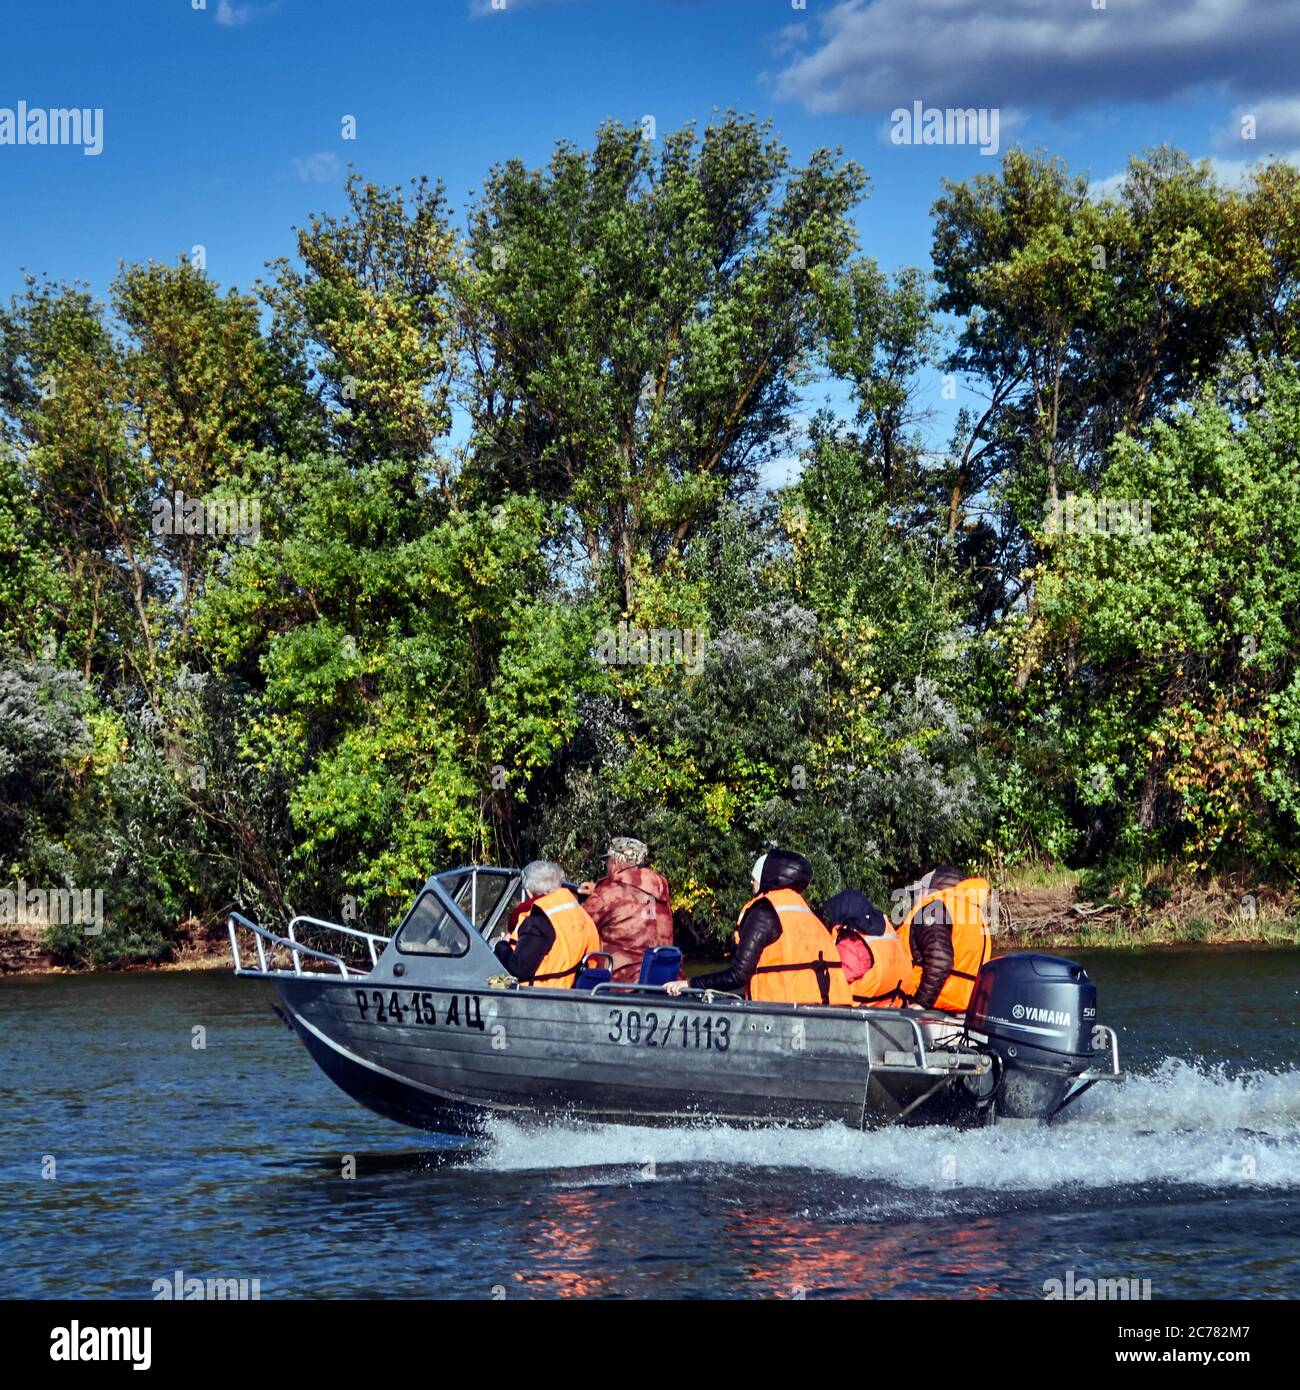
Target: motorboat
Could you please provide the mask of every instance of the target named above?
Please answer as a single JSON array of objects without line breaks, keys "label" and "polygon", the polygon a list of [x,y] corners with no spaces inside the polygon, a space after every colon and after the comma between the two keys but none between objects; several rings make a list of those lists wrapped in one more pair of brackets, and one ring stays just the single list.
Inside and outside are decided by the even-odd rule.
[{"label": "motorboat", "polygon": [[994,957],[981,968],[965,1015],[915,1008],[855,1008],[758,1002],[715,990],[668,995],[662,983],[613,981],[594,967],[572,988],[525,987],[504,971],[492,947],[507,929],[510,908],[524,897],[518,869],[467,865],[430,876],[391,937],[300,915],[278,934],[233,911],[227,925],[236,976],[272,982],[283,1018],[327,1076],[357,1102],[399,1123],[455,1135],[480,1135],[495,1116],[526,1123],[579,1122],[674,1126],[706,1123],[810,1126],[838,1123],[858,1130],[896,1123],[1050,1123],[1094,1084],[1121,1078],[1116,1033],[1097,1019],[1097,988],[1080,965],[1054,957],[1023,952]]}]

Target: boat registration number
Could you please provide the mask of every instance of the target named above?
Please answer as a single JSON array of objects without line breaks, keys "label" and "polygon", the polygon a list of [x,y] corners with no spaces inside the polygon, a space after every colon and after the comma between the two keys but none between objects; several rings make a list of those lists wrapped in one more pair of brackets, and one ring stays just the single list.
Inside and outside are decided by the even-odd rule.
[{"label": "boat registration number", "polygon": [[360,1019],[377,1023],[417,1024],[467,1027],[481,1031],[485,1030],[480,998],[474,995],[446,996],[439,1002],[431,992],[409,992],[404,1000],[401,992],[357,989],[355,993]]},{"label": "boat registration number", "polygon": [[702,1016],[696,1012],[661,1015],[654,1011],[610,1009],[608,1040],[621,1045],[656,1047],[678,1047],[699,1050],[728,1051],[732,1019],[725,1017]]}]

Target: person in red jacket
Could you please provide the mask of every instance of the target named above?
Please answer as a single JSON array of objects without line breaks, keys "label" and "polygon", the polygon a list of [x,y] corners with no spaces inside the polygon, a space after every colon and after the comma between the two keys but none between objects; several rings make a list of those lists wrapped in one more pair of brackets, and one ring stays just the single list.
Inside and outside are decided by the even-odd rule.
[{"label": "person in red jacket", "polygon": [[673,945],[673,923],[668,882],[662,875],[647,866],[648,846],[634,837],[620,836],[611,839],[607,851],[605,878],[580,885],[579,892],[583,906],[598,928],[602,948],[613,956],[613,981],[635,982],[639,977],[643,953],[648,947]]}]

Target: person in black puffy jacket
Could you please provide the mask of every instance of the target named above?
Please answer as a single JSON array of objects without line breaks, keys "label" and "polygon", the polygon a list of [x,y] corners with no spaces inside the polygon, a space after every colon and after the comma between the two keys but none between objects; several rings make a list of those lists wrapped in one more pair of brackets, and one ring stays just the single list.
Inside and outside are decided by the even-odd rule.
[{"label": "person in black puffy jacket", "polygon": [[[716,990],[744,993],[765,949],[780,938],[782,930],[778,914],[768,899],[760,898],[748,907],[742,916],[738,928],[739,939],[731,963],[723,970],[691,979],[675,981],[667,986],[667,992],[676,996],[688,987],[695,990]],[[811,880],[812,866],[806,858],[794,852],[775,850],[759,857],[752,868],[752,890],[754,895],[786,887],[802,894]]]},{"label": "person in black puffy jacket", "polygon": [[[911,954],[914,963],[921,967],[921,975],[912,1002],[924,1008],[932,1008],[954,967],[953,923],[948,910],[942,901],[937,900],[919,909],[913,920],[910,931]],[[955,886],[968,876],[959,869],[943,863],[920,881],[924,892]]]}]

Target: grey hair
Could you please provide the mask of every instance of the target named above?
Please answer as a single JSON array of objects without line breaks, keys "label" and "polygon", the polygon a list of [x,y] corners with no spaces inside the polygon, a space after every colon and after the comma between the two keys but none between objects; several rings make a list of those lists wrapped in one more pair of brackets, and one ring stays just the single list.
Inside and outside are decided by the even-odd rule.
[{"label": "grey hair", "polygon": [[561,887],[564,878],[562,868],[554,861],[539,859],[529,863],[522,871],[522,887],[528,896],[541,896],[554,891]]}]

